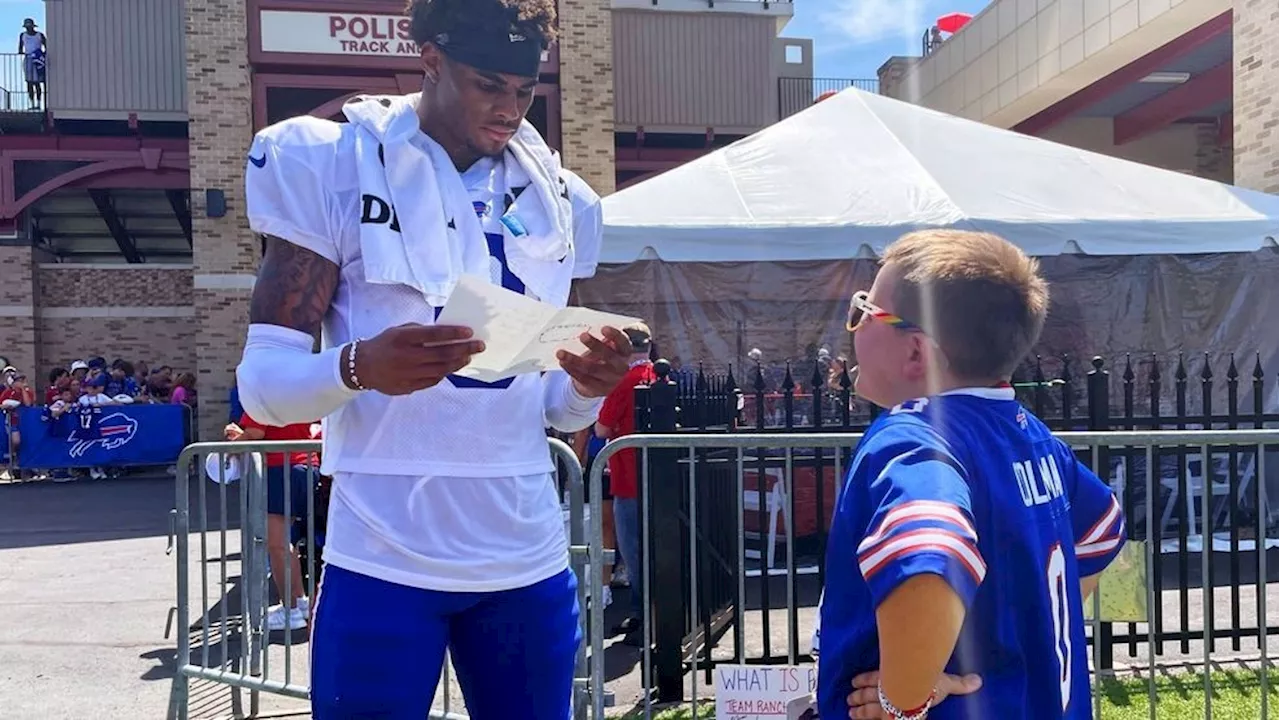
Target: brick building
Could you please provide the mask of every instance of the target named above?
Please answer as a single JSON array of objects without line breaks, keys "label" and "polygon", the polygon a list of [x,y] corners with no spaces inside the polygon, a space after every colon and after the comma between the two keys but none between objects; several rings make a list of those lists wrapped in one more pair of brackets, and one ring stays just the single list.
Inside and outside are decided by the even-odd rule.
[{"label": "brick building", "polygon": [[1090,150],[1272,193],[1280,189],[1280,106],[1278,60],[1280,17],[1275,0],[994,0],[979,14],[940,43],[922,42],[922,57],[893,57],[880,68],[881,92],[936,109]]},{"label": "brick building", "polygon": [[[226,418],[226,395],[240,356],[260,248],[246,226],[243,192],[245,152],[255,129],[296,114],[336,117],[344,100],[361,92],[409,92],[421,86],[414,47],[403,38],[402,0],[65,0],[47,5],[48,62],[47,107],[26,107],[19,76],[0,64],[0,131],[0,355],[36,376],[90,354],[146,360],[197,371],[205,438]],[[561,43],[545,56],[530,118],[573,168],[603,195],[744,136],[812,101],[811,41],[778,37],[792,13],[791,3],[748,0],[713,4],[691,0],[559,0]],[[783,98],[787,87],[806,85],[796,98]],[[101,38],[128,36],[130,43],[104,43]]]}]

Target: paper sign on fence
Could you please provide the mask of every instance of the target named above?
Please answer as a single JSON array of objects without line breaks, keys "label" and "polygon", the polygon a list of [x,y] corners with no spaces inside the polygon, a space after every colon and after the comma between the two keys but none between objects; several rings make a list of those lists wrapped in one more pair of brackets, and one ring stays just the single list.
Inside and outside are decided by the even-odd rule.
[{"label": "paper sign on fence", "polygon": [[577,337],[588,330],[598,335],[602,327],[611,326],[620,329],[638,319],[579,307],[558,308],[506,289],[475,276],[463,275],[450,295],[436,322],[441,325],[465,326],[472,329],[476,338],[486,342],[485,351],[473,357],[471,363],[456,374],[486,382],[493,382],[521,374],[556,369],[560,366],[554,354],[562,348],[579,354],[587,350]]},{"label": "paper sign on fence", "polygon": [[[1106,622],[1146,622],[1148,618],[1147,595],[1148,583],[1146,561],[1146,543],[1129,540],[1113,561],[1101,574],[1095,594],[1101,611],[1101,619]],[[1083,612],[1085,621],[1093,620],[1095,602],[1092,598],[1084,602]]]},{"label": "paper sign on fence", "polygon": [[715,696],[716,720],[798,720],[816,717],[816,712],[806,716],[816,687],[817,666],[778,666],[716,665]]}]

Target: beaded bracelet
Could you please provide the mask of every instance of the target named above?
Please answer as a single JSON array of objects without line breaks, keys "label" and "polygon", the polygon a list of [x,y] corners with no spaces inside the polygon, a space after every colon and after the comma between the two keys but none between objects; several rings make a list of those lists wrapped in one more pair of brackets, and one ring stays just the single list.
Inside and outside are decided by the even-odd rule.
[{"label": "beaded bracelet", "polygon": [[364,391],[368,389],[363,386],[358,377],[356,369],[356,358],[358,346],[361,341],[359,338],[351,342],[348,354],[347,361],[348,370],[351,383],[357,390]]},{"label": "beaded bracelet", "polygon": [[923,720],[927,717],[937,693],[936,687],[932,690],[924,703],[921,707],[908,711],[900,710],[889,701],[885,695],[882,684],[877,686],[879,704],[887,716],[896,720]]}]

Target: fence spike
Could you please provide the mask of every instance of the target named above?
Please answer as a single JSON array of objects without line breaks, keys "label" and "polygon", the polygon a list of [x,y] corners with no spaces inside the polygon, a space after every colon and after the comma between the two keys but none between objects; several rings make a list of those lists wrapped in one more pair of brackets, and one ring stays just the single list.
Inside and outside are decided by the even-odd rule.
[{"label": "fence spike", "polygon": [[1150,382],[1153,384],[1159,384],[1161,377],[1159,360],[1156,354],[1152,352],[1152,360],[1150,378]]},{"label": "fence spike", "polygon": [[732,393],[738,389],[737,383],[733,371],[733,367],[731,363],[728,366],[728,371],[725,380],[725,387],[726,391]]},{"label": "fence spike", "polygon": [[703,362],[698,362],[698,370],[695,381],[695,392],[702,394],[707,392],[707,379],[704,373]]},{"label": "fence spike", "polygon": [[1130,354],[1126,352],[1125,359],[1125,369],[1122,375],[1123,380],[1127,383],[1131,383],[1135,380],[1135,375],[1132,364]]},{"label": "fence spike", "polygon": [[1255,353],[1255,366],[1252,375],[1255,380],[1260,383],[1264,380],[1264,374],[1260,359],[1260,352]]},{"label": "fence spike", "polygon": [[846,392],[850,390],[853,383],[849,371],[849,364],[847,359],[842,361],[842,370],[839,382],[841,389]]},{"label": "fence spike", "polygon": [[1185,383],[1188,376],[1185,367],[1183,352],[1178,352],[1178,364],[1175,373],[1175,381],[1179,383]]},{"label": "fence spike", "polygon": [[1204,352],[1203,357],[1204,362],[1200,376],[1202,380],[1207,382],[1211,380],[1214,376],[1211,368],[1210,355],[1208,352]]},{"label": "fence spike", "polygon": [[810,379],[812,389],[815,395],[821,391],[825,384],[825,379],[819,368],[819,364],[815,362]]},{"label": "fence spike", "polygon": [[1229,365],[1227,371],[1227,378],[1229,383],[1236,382],[1238,381],[1239,375],[1234,359],[1234,352],[1229,353]]},{"label": "fence spike", "polygon": [[754,388],[757,394],[763,394],[765,390],[766,386],[760,363],[757,360],[756,364],[755,373]]},{"label": "fence spike", "polygon": [[1035,361],[1035,368],[1033,374],[1033,380],[1038,386],[1042,386],[1045,381],[1042,364],[1042,359],[1040,355],[1037,355]]},{"label": "fence spike", "polygon": [[784,393],[793,393],[796,386],[792,374],[791,364],[788,359],[785,366],[785,375],[781,386]]}]

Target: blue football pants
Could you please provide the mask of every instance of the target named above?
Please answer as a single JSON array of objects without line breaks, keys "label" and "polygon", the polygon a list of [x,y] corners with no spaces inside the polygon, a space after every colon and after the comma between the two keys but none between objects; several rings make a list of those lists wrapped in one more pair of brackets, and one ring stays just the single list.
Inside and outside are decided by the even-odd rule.
[{"label": "blue football pants", "polygon": [[327,565],[318,596],[312,639],[312,713],[315,720],[423,720],[432,706],[447,647],[471,719],[565,720],[569,718],[575,657],[581,638],[576,576],[569,570],[528,587],[496,592],[441,592],[399,585]]}]

